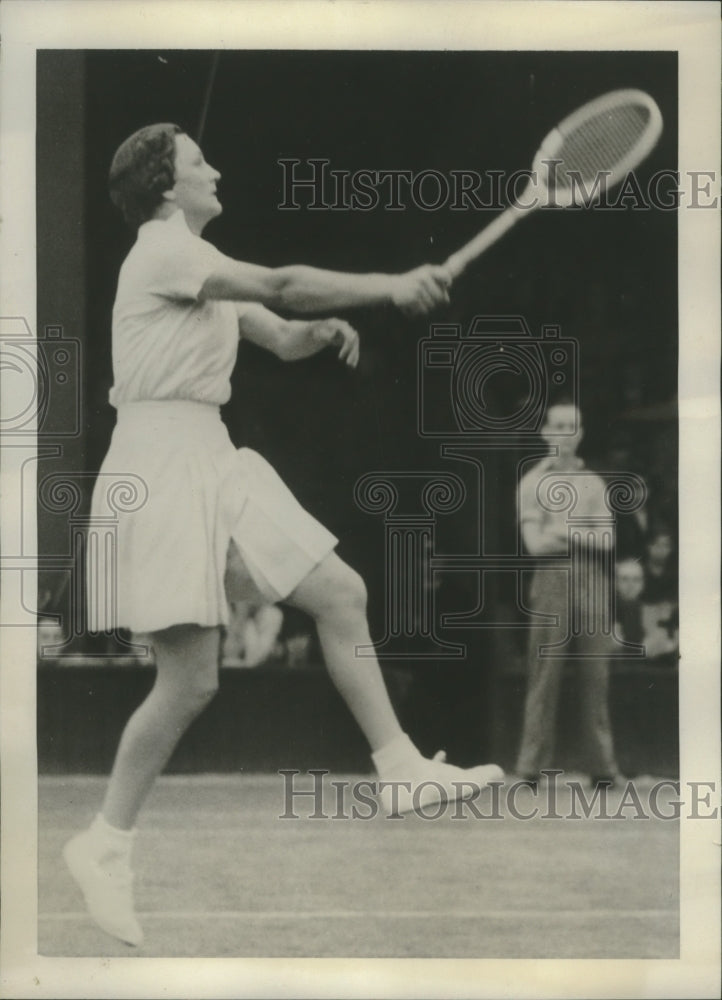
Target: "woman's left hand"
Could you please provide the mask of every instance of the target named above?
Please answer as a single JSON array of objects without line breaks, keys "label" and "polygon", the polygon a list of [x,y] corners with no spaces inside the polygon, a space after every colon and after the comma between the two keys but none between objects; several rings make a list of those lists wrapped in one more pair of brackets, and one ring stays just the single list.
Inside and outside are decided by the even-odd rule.
[{"label": "woman's left hand", "polygon": [[339,348],[338,359],[354,369],[358,363],[360,352],[360,341],[358,333],[347,322],[334,318],[317,321],[313,323],[313,337],[319,343]]}]

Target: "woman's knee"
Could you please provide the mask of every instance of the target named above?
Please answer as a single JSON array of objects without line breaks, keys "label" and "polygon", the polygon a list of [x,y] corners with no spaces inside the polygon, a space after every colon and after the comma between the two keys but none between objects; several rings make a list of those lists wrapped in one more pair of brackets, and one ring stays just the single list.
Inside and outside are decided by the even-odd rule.
[{"label": "woman's knee", "polygon": [[328,608],[341,612],[362,614],[366,613],[368,595],[366,585],[361,575],[345,563],[339,560],[329,575],[325,596]]},{"label": "woman's knee", "polygon": [[156,683],[156,688],[172,712],[183,720],[191,720],[201,713],[210,703],[218,692],[218,682],[217,673],[204,672],[189,678],[183,683],[179,683],[175,678],[170,677],[166,674],[159,674]]},{"label": "woman's knee", "polygon": [[367,601],[366,585],[360,575],[333,553],[318,565],[287,599],[289,604],[302,610],[317,619],[340,614],[365,614]]},{"label": "woman's knee", "polygon": [[192,687],[187,696],[187,706],[189,710],[195,714],[198,714],[206,708],[215,697],[218,691],[218,682],[217,675],[211,678],[201,679]]},{"label": "woman's knee", "polygon": [[185,716],[192,717],[198,714],[212,701],[218,690],[218,668],[219,634],[217,629],[203,629],[188,626],[156,634],[153,638],[157,668],[156,688],[173,706],[175,710]]}]

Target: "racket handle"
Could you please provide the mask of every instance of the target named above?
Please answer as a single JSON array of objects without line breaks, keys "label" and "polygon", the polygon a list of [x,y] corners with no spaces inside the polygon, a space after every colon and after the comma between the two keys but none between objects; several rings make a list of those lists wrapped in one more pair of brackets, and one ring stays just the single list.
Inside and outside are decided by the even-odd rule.
[{"label": "racket handle", "polygon": [[522,216],[525,210],[512,205],[472,239],[447,259],[444,266],[450,271],[454,280],[460,276],[468,265],[505,234]]}]

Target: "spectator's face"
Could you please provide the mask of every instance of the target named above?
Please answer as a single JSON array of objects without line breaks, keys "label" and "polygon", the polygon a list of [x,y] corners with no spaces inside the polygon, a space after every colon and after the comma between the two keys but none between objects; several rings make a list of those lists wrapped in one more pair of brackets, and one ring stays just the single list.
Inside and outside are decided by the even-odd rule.
[{"label": "spectator's face", "polygon": [[580,411],[573,405],[562,404],[550,407],[547,413],[546,420],[542,430],[542,435],[549,444],[558,448],[560,456],[569,456],[575,454],[583,435]]},{"label": "spectator's face", "polygon": [[661,564],[665,562],[671,556],[673,549],[671,537],[665,534],[661,534],[652,538],[647,547],[647,551],[651,561]]},{"label": "spectator's face", "polygon": [[636,561],[628,560],[618,564],[616,572],[616,579],[617,593],[622,599],[631,601],[637,599],[640,595],[643,589],[644,583],[644,575],[642,567]]}]

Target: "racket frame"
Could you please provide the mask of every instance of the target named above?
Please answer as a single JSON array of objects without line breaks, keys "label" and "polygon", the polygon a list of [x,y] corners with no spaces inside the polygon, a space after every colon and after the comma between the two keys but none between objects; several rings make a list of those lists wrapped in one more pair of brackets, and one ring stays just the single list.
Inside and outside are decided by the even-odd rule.
[{"label": "racket frame", "polygon": [[[459,250],[447,258],[445,265],[454,280],[460,276],[469,264],[500,238],[525,215],[541,206],[563,208],[592,206],[601,196],[602,186],[595,184],[591,193],[580,190],[584,185],[574,185],[565,189],[555,188],[552,196],[545,180],[549,173],[549,166],[555,159],[567,137],[581,124],[600,113],[631,103],[644,105],[650,113],[649,122],[637,141],[612,169],[605,172],[605,190],[616,185],[650,153],[658,141],[663,127],[662,115],[655,101],[646,92],[635,89],[619,89],[602,95],[583,105],[566,117],[545,136],[533,160],[530,179],[520,196],[500,215]],[[586,181],[590,178],[579,178]]]},{"label": "racket frame", "polygon": [[[622,181],[627,174],[642,162],[657,144],[663,128],[663,119],[658,106],[651,96],[641,90],[631,89],[619,89],[605,94],[585,104],[563,119],[544,139],[533,161],[532,172],[538,175],[537,187],[549,193],[549,189],[544,177],[548,176],[549,163],[553,162],[566,140],[580,125],[606,111],[611,112],[621,106],[632,104],[644,106],[649,111],[649,121],[637,141],[623,157],[609,170],[605,172],[605,189],[613,187]],[[593,198],[585,197],[578,184],[568,189],[555,188],[553,198],[548,204],[560,207],[583,206],[587,207],[598,200],[601,192],[597,186],[592,190],[597,194]],[[580,178],[586,182],[592,178]]]}]

